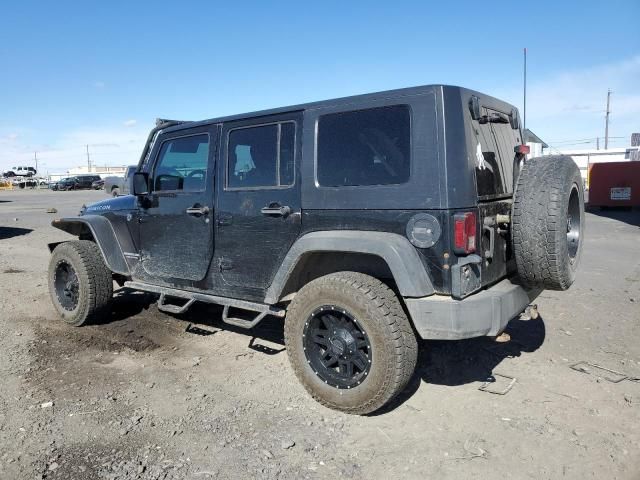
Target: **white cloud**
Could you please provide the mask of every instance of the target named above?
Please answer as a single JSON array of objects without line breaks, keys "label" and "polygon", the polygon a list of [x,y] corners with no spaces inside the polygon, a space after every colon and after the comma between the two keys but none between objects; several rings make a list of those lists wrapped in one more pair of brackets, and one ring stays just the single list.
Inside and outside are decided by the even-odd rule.
[{"label": "white cloud", "polygon": [[[612,89],[610,124],[610,137],[625,137],[614,141],[613,145],[623,146],[629,143],[630,134],[640,130],[640,55],[627,60],[571,71],[564,72],[529,83],[527,94],[527,126],[547,142],[559,142],[568,140],[601,137],[601,144],[604,131],[607,89]],[[522,91],[511,90],[497,93],[515,105],[522,105]]]},{"label": "white cloud", "polygon": [[130,127],[134,126],[137,122],[138,121],[134,119],[130,119],[123,122],[123,125],[126,127]]}]

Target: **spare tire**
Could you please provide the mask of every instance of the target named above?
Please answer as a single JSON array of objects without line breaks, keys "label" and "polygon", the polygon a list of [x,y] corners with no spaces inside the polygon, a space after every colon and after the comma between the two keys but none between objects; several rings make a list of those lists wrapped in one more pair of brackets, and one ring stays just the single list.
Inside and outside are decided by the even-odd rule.
[{"label": "spare tire", "polygon": [[578,167],[570,157],[558,155],[533,158],[524,162],[519,175],[515,191],[512,212],[512,239],[518,274],[525,285],[555,290],[567,290],[574,281],[582,250],[584,226],[584,196],[581,176]]}]

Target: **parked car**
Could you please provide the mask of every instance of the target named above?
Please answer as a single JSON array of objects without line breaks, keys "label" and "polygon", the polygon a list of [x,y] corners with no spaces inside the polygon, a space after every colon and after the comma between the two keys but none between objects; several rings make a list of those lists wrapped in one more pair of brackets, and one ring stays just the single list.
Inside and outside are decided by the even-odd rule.
[{"label": "parked car", "polygon": [[104,179],[104,188],[105,192],[110,194],[115,197],[121,195],[125,195],[129,193],[130,189],[130,183],[132,174],[136,171],[137,167],[136,165],[132,165],[127,167],[123,176],[109,176]]},{"label": "parked car", "polygon": [[104,187],[105,181],[102,179],[98,179],[100,180],[96,180],[91,184],[91,188],[97,190],[103,189]]},{"label": "parked car", "polygon": [[371,94],[197,122],[162,122],[151,131],[132,182],[133,195],[105,200],[83,208],[79,216],[55,220],[52,225],[81,239],[52,244],[47,282],[54,307],[65,322],[77,326],[110,316],[114,280],[131,289],[159,294],[158,309],[174,314],[186,311],[196,301],[223,305],[222,322],[247,329],[270,317],[284,317],[284,337],[293,371],[312,397],[330,408],[363,415],[380,409],[404,389],[415,370],[419,339],[450,340],[502,334],[509,321],[524,311],[543,289],[566,290],[574,282],[583,244],[584,226],[583,188],[579,170],[570,157],[558,155],[528,159],[517,108],[482,93],[457,87],[436,85]]},{"label": "parked car", "polygon": [[88,189],[92,188],[93,182],[101,178],[97,175],[76,175],[78,176],[68,177],[58,181],[55,190],[67,190]]},{"label": "parked car", "polygon": [[36,179],[31,177],[25,177],[19,176],[21,177],[13,177],[12,182],[14,186],[22,189],[27,188],[34,188],[38,186],[40,182]]},{"label": "parked car", "polygon": [[13,167],[2,174],[6,177],[15,177],[19,176],[28,177],[34,176],[36,174],[36,170],[34,167],[24,166],[20,166],[16,167]]},{"label": "parked car", "polygon": [[49,185],[50,189],[55,190],[60,190],[62,185],[66,183],[64,182],[70,181],[71,177],[64,177],[59,180],[55,181],[52,181]]}]

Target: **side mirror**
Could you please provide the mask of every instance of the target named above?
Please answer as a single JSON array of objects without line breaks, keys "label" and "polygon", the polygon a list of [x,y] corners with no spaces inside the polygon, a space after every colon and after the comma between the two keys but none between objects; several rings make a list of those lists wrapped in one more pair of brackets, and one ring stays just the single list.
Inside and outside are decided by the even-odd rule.
[{"label": "side mirror", "polygon": [[149,191],[148,183],[149,177],[148,173],[144,172],[137,172],[133,174],[132,187],[132,193],[137,196],[144,195],[148,195]]}]

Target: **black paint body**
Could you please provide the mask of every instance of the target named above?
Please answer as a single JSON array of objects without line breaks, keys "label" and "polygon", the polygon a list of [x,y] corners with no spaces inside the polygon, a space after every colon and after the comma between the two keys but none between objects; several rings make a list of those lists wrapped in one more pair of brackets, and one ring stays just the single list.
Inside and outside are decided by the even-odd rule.
[{"label": "black paint body", "polygon": [[[407,222],[417,213],[428,213],[437,219],[442,233],[433,247],[416,249],[437,294],[451,294],[451,267],[458,260],[452,249],[452,220],[455,212],[476,212],[478,236],[485,232],[484,217],[510,213],[513,183],[501,194],[479,198],[477,188],[475,142],[480,126],[471,117],[469,102],[472,96],[479,97],[482,106],[517,118],[517,112],[512,106],[488,96],[457,87],[443,86],[425,86],[346,98],[196,122],[188,122],[162,129],[148,147],[149,152],[140,163],[138,171],[148,173],[153,180],[155,162],[164,141],[199,134],[209,134],[208,171],[204,190],[196,192],[176,191],[110,199],[88,207],[83,215],[102,215],[110,221],[126,260],[130,279],[163,286],[210,292],[216,295],[261,302],[279,267],[293,243],[307,232],[345,230],[388,232],[406,236]],[[405,104],[411,111],[411,172],[408,182],[400,185],[320,187],[316,181],[315,170],[317,122],[321,115]],[[240,190],[227,188],[228,137],[231,130],[252,125],[274,124],[280,122],[295,122],[295,170],[293,186]],[[483,254],[488,246],[478,242],[479,254],[482,258],[479,283],[486,286],[504,278],[513,270],[508,235],[494,227],[495,250],[490,260]],[[266,215],[260,210],[273,205],[289,207],[287,216]],[[521,135],[518,124],[512,129],[513,143],[520,143]],[[186,210],[193,207],[209,209],[206,214],[187,214]]]}]

